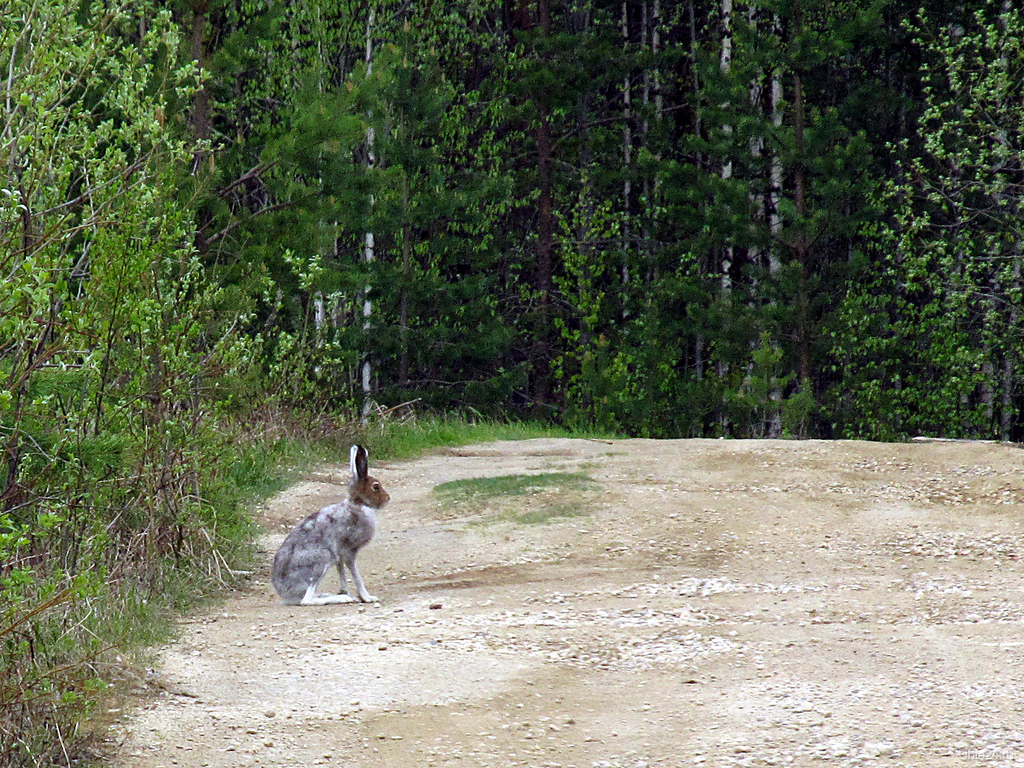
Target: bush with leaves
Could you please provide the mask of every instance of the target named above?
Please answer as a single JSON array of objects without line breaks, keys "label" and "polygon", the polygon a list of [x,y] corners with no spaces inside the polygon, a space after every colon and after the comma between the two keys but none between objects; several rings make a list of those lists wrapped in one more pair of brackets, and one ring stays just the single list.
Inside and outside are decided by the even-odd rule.
[{"label": "bush with leaves", "polygon": [[197,579],[223,576],[226,553],[247,525],[234,511],[211,503],[221,442],[213,417],[245,393],[250,346],[235,333],[239,315],[217,288],[206,283],[193,247],[193,209],[178,193],[193,159],[181,103],[200,82],[194,64],[179,58],[182,42],[169,13],[142,2],[127,7],[85,2],[70,14],[65,3],[16,1],[4,10],[23,23],[0,25],[6,98],[0,164],[6,170],[0,218],[0,444],[0,763],[11,766],[71,763],[74,757],[77,721],[101,684],[96,658],[120,639],[149,601],[174,591],[167,572],[181,564]]}]

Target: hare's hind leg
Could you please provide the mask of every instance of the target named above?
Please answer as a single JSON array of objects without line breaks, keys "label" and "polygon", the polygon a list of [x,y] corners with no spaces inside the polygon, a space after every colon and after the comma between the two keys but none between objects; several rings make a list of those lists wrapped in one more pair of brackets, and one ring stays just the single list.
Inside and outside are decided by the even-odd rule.
[{"label": "hare's hind leg", "polygon": [[352,597],[347,594],[347,590],[343,588],[342,594],[333,595],[321,593],[316,590],[325,576],[329,566],[329,561],[320,564],[317,570],[320,575],[309,583],[303,596],[300,602],[301,605],[321,605],[347,603],[355,601]]}]

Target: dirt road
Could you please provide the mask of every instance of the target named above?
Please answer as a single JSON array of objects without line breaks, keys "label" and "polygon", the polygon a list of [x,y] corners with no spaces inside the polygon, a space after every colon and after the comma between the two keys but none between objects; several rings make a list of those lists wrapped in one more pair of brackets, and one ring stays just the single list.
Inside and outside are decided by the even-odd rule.
[{"label": "dirt road", "polygon": [[[377,537],[360,557],[361,571],[378,604],[291,608],[278,603],[264,571],[246,592],[184,626],[180,640],[161,654],[164,691],[131,719],[122,756],[126,768],[426,767],[639,768],[658,766],[899,766],[1024,765],[1024,452],[1014,447],[982,444],[725,441],[597,441],[552,439],[485,444],[403,463],[370,466],[392,494]],[[348,468],[338,466],[295,486],[264,509],[266,561],[294,521],[343,493]],[[529,493],[474,501],[440,496],[431,490],[445,480],[559,472]]]}]

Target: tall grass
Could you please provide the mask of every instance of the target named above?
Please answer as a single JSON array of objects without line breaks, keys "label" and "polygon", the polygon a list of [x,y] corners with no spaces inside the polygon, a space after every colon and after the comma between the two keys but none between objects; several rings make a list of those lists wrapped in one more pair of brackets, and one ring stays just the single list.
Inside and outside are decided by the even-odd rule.
[{"label": "tall grass", "polygon": [[[42,511],[17,528],[10,515],[0,514],[0,626],[0,765],[4,768],[42,768],[89,764],[98,742],[90,732],[89,719],[98,704],[145,680],[147,649],[172,637],[177,617],[245,580],[254,564],[257,529],[250,512],[256,502],[286,487],[297,471],[328,456],[328,440],[270,422],[255,430],[250,420],[245,430],[230,424],[198,435],[181,453],[182,459],[164,466],[164,485],[175,489],[174,496],[156,497],[122,479],[72,494],[60,514]],[[62,488],[51,484],[48,505],[57,510],[58,492],[72,487],[69,480]],[[119,478],[132,478],[134,465],[116,466]]]},{"label": "tall grass", "polygon": [[383,420],[363,426],[357,436],[377,458],[394,460],[414,458],[437,448],[452,447],[499,440],[521,440],[539,438],[574,437],[596,437],[607,438],[613,435],[562,428],[551,424],[505,420],[488,421],[471,417],[435,415],[430,415],[409,421]]}]

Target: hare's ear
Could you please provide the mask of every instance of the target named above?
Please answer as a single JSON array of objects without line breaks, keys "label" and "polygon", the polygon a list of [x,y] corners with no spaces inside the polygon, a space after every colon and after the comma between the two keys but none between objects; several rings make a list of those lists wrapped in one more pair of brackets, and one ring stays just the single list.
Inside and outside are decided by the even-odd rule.
[{"label": "hare's ear", "polygon": [[368,455],[366,450],[363,446],[357,445],[353,445],[350,452],[350,467],[353,479],[364,479],[368,474]]}]

